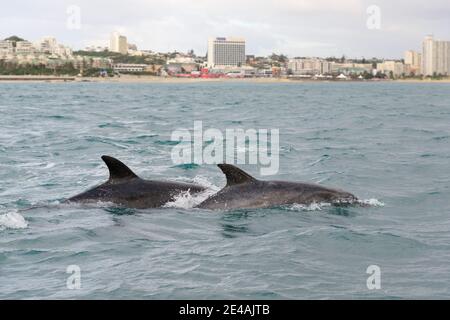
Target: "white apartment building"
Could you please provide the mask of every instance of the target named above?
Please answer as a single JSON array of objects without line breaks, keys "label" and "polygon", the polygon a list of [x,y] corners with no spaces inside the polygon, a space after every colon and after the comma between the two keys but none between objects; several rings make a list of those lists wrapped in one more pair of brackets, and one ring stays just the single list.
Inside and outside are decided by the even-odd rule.
[{"label": "white apartment building", "polygon": [[426,36],[423,42],[422,63],[422,73],[427,76],[432,76],[433,74],[450,75],[450,41],[433,40],[433,36]]},{"label": "white apartment building", "polygon": [[58,44],[54,49],[52,53],[58,56],[67,56],[67,57],[72,55],[73,53],[72,49],[63,45]]},{"label": "white apartment building", "polygon": [[0,54],[5,55],[14,53],[14,49],[13,42],[8,40],[4,40],[0,41]]},{"label": "white apartment building", "polygon": [[[9,62],[17,64],[42,64],[50,66],[62,65],[68,63],[73,63],[74,66],[78,67],[80,66],[78,58],[73,56],[72,49],[61,44],[58,44],[55,38],[51,37],[47,37],[38,41],[34,44],[28,41],[0,41],[0,59],[4,59]],[[81,65],[89,64],[91,59],[84,61],[82,57],[81,58],[83,63]]]},{"label": "white apartment building", "polygon": [[359,75],[372,72],[373,68],[372,63],[359,63],[347,62],[341,63],[333,62],[331,65],[331,69],[332,73],[337,73],[346,75],[355,74],[359,74]]},{"label": "white apartment building", "polygon": [[145,72],[148,66],[147,64],[128,64],[118,63],[120,64],[115,64],[113,67],[114,71],[119,72]]},{"label": "white apartment building", "polygon": [[25,55],[33,54],[37,52],[37,50],[36,48],[31,42],[27,41],[18,41],[20,42],[16,42],[16,46],[15,50],[16,54]]},{"label": "white apartment building", "polygon": [[421,74],[422,56],[422,54],[412,50],[409,50],[405,52],[404,56],[404,60],[405,66],[409,71],[414,73],[415,74]]},{"label": "white apartment building", "polygon": [[241,38],[231,37],[226,38],[224,37],[217,37],[215,38],[210,38],[208,41],[208,61],[207,65],[211,68],[218,66],[219,67],[239,67],[244,65],[246,61],[245,48],[245,39]]},{"label": "white apartment building", "polygon": [[51,37],[45,37],[38,42],[36,43],[36,47],[40,52],[52,54],[54,50],[54,49],[57,45],[57,42],[55,38]]},{"label": "white apartment building", "polygon": [[294,59],[290,59],[288,63],[288,69],[290,69],[294,75],[320,75],[327,74],[331,73],[332,69],[332,64],[324,59],[314,58],[296,58]]},{"label": "white apartment building", "polygon": [[[63,45],[58,43],[56,39],[53,37],[46,37],[38,41],[34,46],[34,48],[39,52],[49,54],[60,57],[69,57],[73,54],[72,49]],[[23,50],[32,50],[32,48],[27,43],[23,44]],[[17,42],[17,46],[18,44],[22,42]]]},{"label": "white apartment building", "polygon": [[111,52],[115,52],[123,54],[127,54],[128,52],[128,46],[127,39],[125,36],[121,35],[117,32],[113,32],[111,35],[110,42],[110,48],[109,48]]},{"label": "white apartment building", "polygon": [[405,66],[402,62],[394,61],[385,61],[382,63],[378,63],[377,66],[377,71],[381,72],[389,76],[390,72],[391,74],[391,71],[394,77],[398,77],[405,73]]}]

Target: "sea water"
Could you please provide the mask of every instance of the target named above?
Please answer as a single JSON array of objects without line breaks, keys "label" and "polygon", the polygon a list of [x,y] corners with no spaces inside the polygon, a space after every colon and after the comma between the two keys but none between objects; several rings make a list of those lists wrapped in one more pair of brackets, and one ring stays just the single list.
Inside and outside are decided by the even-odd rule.
[{"label": "sea water", "polygon": [[[293,299],[450,298],[450,84],[418,83],[252,83],[236,82],[126,84],[114,83],[72,83],[0,84],[0,299],[70,298],[79,299]],[[209,211],[192,208],[225,185],[224,176],[216,166],[192,163],[173,165],[171,132],[181,128],[192,129],[194,121],[202,121],[205,128],[280,129],[279,172],[273,176],[261,177],[258,166],[240,166],[256,178],[312,182],[347,190],[360,198],[363,206],[333,207],[326,203],[296,204],[276,208],[226,211]],[[163,208],[143,210],[119,208],[105,202],[89,206],[62,204],[65,199],[106,181],[109,173],[99,157],[105,154],[119,158],[143,178],[193,182],[205,186],[208,190],[196,197],[183,193]],[[69,285],[76,275],[79,287]],[[373,266],[379,271],[374,281]]]}]

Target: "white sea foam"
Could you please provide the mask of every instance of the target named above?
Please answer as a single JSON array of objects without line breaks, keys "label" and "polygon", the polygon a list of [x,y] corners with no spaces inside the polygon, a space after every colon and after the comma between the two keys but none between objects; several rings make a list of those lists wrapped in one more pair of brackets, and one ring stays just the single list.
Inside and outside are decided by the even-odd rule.
[{"label": "white sea foam", "polygon": [[[191,180],[186,182],[194,183],[201,186],[205,188],[205,191],[199,193],[193,194],[189,191],[181,192],[179,195],[175,196],[174,200],[169,202],[164,205],[164,207],[169,208],[178,208],[187,209],[192,208],[196,206],[204,201],[211,196],[218,192],[220,188],[211,183],[206,177],[201,176],[197,176],[193,179],[189,179]],[[177,180],[188,180],[181,178]]]},{"label": "white sea foam", "polygon": [[28,224],[24,217],[19,213],[17,212],[8,212],[10,213],[2,214],[0,216],[0,230],[9,229],[24,229],[28,227]]},{"label": "white sea foam", "polygon": [[377,199],[373,198],[369,199],[359,200],[357,202],[360,204],[368,206],[381,207],[383,207],[385,204]]},{"label": "white sea foam", "polygon": [[[320,211],[324,209],[325,208],[331,207],[333,205],[330,203],[324,203],[326,202],[318,203],[315,202],[308,205],[300,204],[294,204],[287,207],[289,209],[295,211]],[[357,200],[355,203],[352,204],[360,205],[368,207],[383,207],[385,204],[377,199],[372,198],[370,199]],[[350,205],[353,203],[347,203]]]},{"label": "white sea foam", "polygon": [[51,162],[47,164],[44,169],[49,169],[55,167],[56,163]]},{"label": "white sea foam", "polygon": [[64,208],[64,207],[71,208],[79,208],[83,209],[88,208],[107,208],[117,206],[117,204],[110,202],[98,200],[91,200],[93,201],[79,202],[68,202],[57,204],[57,207]]},{"label": "white sea foam", "polygon": [[174,197],[174,200],[169,202],[164,205],[164,207],[169,208],[178,208],[187,209],[192,208],[198,205],[217,192],[216,190],[211,189],[207,189],[200,193],[195,194],[191,194],[190,190],[182,192]]},{"label": "white sea foam", "polygon": [[315,203],[315,202],[308,205],[300,204],[294,204],[290,206],[288,206],[289,209],[295,211],[320,211],[324,208],[332,206],[331,205],[331,203]]}]

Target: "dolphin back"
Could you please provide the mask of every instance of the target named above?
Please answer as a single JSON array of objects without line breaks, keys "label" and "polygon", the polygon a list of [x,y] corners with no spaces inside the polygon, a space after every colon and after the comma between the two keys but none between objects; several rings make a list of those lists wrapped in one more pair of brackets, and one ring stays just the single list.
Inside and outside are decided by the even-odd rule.
[{"label": "dolphin back", "polygon": [[145,180],[140,178],[129,168],[119,160],[109,156],[101,156],[109,170],[109,180],[104,183],[85,192],[68,199],[64,202],[79,202],[83,203],[96,202],[111,202],[121,206],[133,208],[153,208],[162,206],[173,199],[179,194],[186,191],[191,192],[192,194],[204,191],[204,187],[193,184],[177,182],[149,180]]},{"label": "dolphin back", "polygon": [[197,208],[212,209],[266,208],[283,205],[296,204],[309,204],[315,202],[323,202],[340,205],[353,203],[358,199],[353,195],[344,191],[325,187],[317,184],[285,181],[271,181],[257,180],[242,170],[232,165],[226,164],[218,164],[219,167],[225,175],[227,180],[226,186],[221,190],[198,205]]}]

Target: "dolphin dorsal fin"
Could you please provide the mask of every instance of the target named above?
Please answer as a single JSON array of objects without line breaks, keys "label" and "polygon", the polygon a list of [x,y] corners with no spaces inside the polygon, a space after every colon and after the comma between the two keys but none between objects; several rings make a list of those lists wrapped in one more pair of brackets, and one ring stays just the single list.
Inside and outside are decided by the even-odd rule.
[{"label": "dolphin dorsal fin", "polygon": [[232,165],[228,164],[218,164],[219,167],[225,175],[227,180],[227,186],[229,186],[246,183],[253,182],[257,180],[242,170]]},{"label": "dolphin dorsal fin", "polygon": [[138,177],[135,173],[124,164],[120,161],[112,157],[108,156],[102,156],[102,160],[104,161],[108,168],[110,173],[109,183],[115,183],[119,181],[120,180],[136,178]]}]

